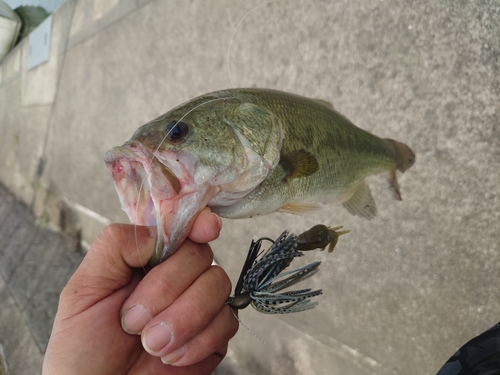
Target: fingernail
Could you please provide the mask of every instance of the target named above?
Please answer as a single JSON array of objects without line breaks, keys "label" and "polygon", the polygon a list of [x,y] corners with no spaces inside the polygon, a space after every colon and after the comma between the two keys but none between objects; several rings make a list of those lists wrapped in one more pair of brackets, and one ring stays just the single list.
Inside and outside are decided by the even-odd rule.
[{"label": "fingernail", "polygon": [[131,308],[123,312],[121,316],[121,321],[122,327],[124,331],[130,334],[139,334],[147,323],[151,320],[151,316],[142,305],[136,305]]},{"label": "fingernail", "polygon": [[223,229],[222,228],[222,220],[220,216],[214,213],[211,214],[214,216],[215,216],[218,222],[219,226],[219,230]]},{"label": "fingernail", "polygon": [[161,361],[165,364],[171,365],[176,363],[177,361],[183,357],[186,352],[186,347],[184,344],[183,346],[166,355],[161,357]]},{"label": "fingernail", "polygon": [[148,227],[148,228],[150,235],[151,238],[155,238],[156,240],[157,234],[157,228],[154,226],[150,227]]},{"label": "fingernail", "polygon": [[147,351],[151,354],[154,354],[158,352],[163,348],[171,341],[172,337],[172,332],[169,326],[163,322],[154,326],[145,332],[142,337],[142,343],[146,351]]}]

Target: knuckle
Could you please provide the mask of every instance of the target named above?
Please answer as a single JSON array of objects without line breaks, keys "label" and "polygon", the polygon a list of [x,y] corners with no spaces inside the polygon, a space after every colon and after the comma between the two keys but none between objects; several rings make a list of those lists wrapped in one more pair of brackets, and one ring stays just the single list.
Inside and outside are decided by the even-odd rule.
[{"label": "knuckle", "polygon": [[123,236],[124,227],[123,224],[116,223],[112,223],[103,229],[100,235],[100,236],[114,238],[112,239]]},{"label": "knuckle", "polygon": [[226,294],[229,295],[231,292],[232,287],[231,282],[226,272],[220,266],[216,265],[212,265],[211,268],[212,273],[213,271],[215,281],[217,282],[217,287],[222,291]]},{"label": "knuckle", "polygon": [[122,243],[127,243],[129,239],[130,234],[128,229],[129,225],[116,223],[112,223],[103,229],[94,242],[91,248],[99,248],[106,247],[111,244]]},{"label": "knuckle", "polygon": [[213,252],[208,244],[201,244],[195,243],[189,240],[185,242],[186,245],[185,250],[190,257],[194,258],[198,261],[207,266],[210,266],[213,260]]}]

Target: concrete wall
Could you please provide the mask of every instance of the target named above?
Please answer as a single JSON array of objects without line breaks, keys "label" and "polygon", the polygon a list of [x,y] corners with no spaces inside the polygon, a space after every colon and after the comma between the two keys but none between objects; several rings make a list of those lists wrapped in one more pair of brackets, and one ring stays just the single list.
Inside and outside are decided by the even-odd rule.
[{"label": "concrete wall", "polygon": [[[334,254],[308,254],[306,261],[323,260],[322,271],[306,284],[325,289],[317,309],[292,316],[262,316],[250,309],[239,314],[244,322],[266,345],[243,327],[231,343],[229,354],[218,371],[222,374],[284,373],[347,374],[434,374],[462,343],[499,321],[498,259],[499,241],[500,129],[499,125],[500,11],[497,1],[458,2],[454,0],[407,2],[393,0],[277,1],[258,7],[262,1],[220,1],[72,0],[54,12],[50,61],[30,71],[26,70],[27,40],[20,44],[1,65],[0,92],[0,179],[50,224],[81,235],[88,243],[108,221],[125,220],[102,159],[106,150],[127,140],[140,124],[199,94],[233,86],[268,87],[331,101],[338,110],[367,131],[406,142],[417,154],[417,164],[400,179],[404,202],[394,201],[383,177],[369,181],[380,211],[376,219],[369,222],[353,217],[340,206],[318,215],[298,216],[276,214],[252,220],[225,221],[221,238],[212,244],[217,258],[235,282],[244,259],[246,246],[254,235],[276,237],[284,228],[299,232],[317,223],[343,225],[353,232],[342,238]],[[228,47],[234,32],[230,56],[232,83],[227,70]],[[251,11],[236,30],[236,24]]]}]

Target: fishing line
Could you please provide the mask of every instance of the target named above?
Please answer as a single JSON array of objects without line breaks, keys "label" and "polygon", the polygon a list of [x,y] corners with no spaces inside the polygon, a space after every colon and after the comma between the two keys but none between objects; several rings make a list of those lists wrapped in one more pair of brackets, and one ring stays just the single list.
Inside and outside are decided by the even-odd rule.
[{"label": "fishing line", "polygon": [[[222,98],[217,98],[209,100],[198,105],[193,108],[187,112],[178,120],[177,119],[176,125],[192,112],[197,109],[204,105],[220,100],[235,99],[239,99],[236,97],[226,97]],[[168,131],[157,147],[152,153],[151,160],[150,158],[149,163],[153,162],[155,158],[161,163],[161,162],[156,155],[160,148],[169,136],[175,127],[175,126]],[[138,199],[135,206],[135,223],[137,222],[138,216],[138,208],[140,196],[142,190],[144,185],[144,177],[141,176],[142,180],[138,190]],[[134,234],[136,245],[136,249],[137,253],[140,257],[138,246],[137,227],[137,224],[134,224]],[[143,268],[144,272],[146,272],[144,265]],[[157,231],[157,237],[159,235]],[[152,187],[150,185],[150,190]]]},{"label": "fishing line", "polygon": [[[144,183],[144,179],[142,176],[141,180],[141,184],[138,190],[138,196],[136,204],[135,214],[134,223],[137,223],[138,215],[138,211],[139,201],[141,193]],[[134,224],[134,235],[136,246],[136,251],[139,258],[140,260],[140,253],[138,247],[137,225],[138,224]],[[144,274],[146,274],[146,270],[145,266],[141,266],[144,272]]]},{"label": "fishing line", "polygon": [[230,308],[231,311],[233,315],[244,328],[246,329],[255,337],[262,343],[265,345],[267,345],[267,343],[262,339],[254,332],[247,326],[245,325],[235,312],[233,308]]},{"label": "fishing line", "polygon": [[[224,97],[222,98],[217,98],[206,101],[196,106],[190,110],[185,114],[178,120],[177,121],[175,125],[176,125],[180,122],[188,115],[195,110],[206,104],[208,104],[219,100],[234,99],[239,99],[236,97]],[[153,156],[150,161],[151,163],[156,156],[155,154],[159,149],[168,137],[175,127],[174,125],[167,133],[153,153]]]},{"label": "fishing line", "polygon": [[273,3],[277,1],[275,0],[276,1],[272,1],[265,3],[264,3],[255,7],[246,13],[240,20],[233,31],[232,35],[229,42],[227,54],[227,65],[228,73],[232,89],[236,88],[233,81],[231,72],[230,61],[230,55],[232,43],[235,35],[240,25],[245,19],[248,16],[256,10],[266,5],[272,4]]},{"label": "fishing line", "polygon": [[[262,7],[277,2],[274,0],[259,5],[255,7],[246,13],[239,21],[234,29],[228,46],[227,59],[227,63],[228,73],[232,88],[235,89],[235,86],[232,77],[230,66],[230,54],[233,40],[236,33],[238,29],[241,24],[245,19],[247,17],[256,10]],[[185,117],[195,110],[206,104],[214,102],[218,100],[237,99],[237,97],[228,97],[226,98],[216,98],[202,103],[192,109],[185,114],[177,121],[175,125],[182,121]],[[160,148],[169,136],[175,127],[174,126],[167,132],[153,153],[150,162],[151,164],[155,158],[160,162],[161,162],[156,155]],[[136,229],[137,225],[135,225],[135,232],[136,248],[138,252],[137,230]],[[139,193],[138,197],[140,197],[140,193],[144,184],[144,179],[143,177],[138,193]],[[135,221],[137,221],[138,213],[138,201],[136,204],[136,214]]]}]

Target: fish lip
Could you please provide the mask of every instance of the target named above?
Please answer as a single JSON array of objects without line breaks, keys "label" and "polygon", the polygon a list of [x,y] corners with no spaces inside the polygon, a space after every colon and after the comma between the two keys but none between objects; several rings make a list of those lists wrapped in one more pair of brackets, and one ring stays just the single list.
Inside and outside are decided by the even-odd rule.
[{"label": "fish lip", "polygon": [[122,146],[114,147],[105,154],[104,160],[112,177],[121,202],[122,208],[127,214],[131,222],[138,225],[157,226],[157,235],[154,253],[149,263],[152,267],[162,261],[163,248],[170,242],[169,236],[166,231],[165,215],[162,215],[162,207],[170,207],[181,192],[182,188],[181,181],[165,163],[165,157],[161,160],[142,144],[138,142],[129,141]]}]

